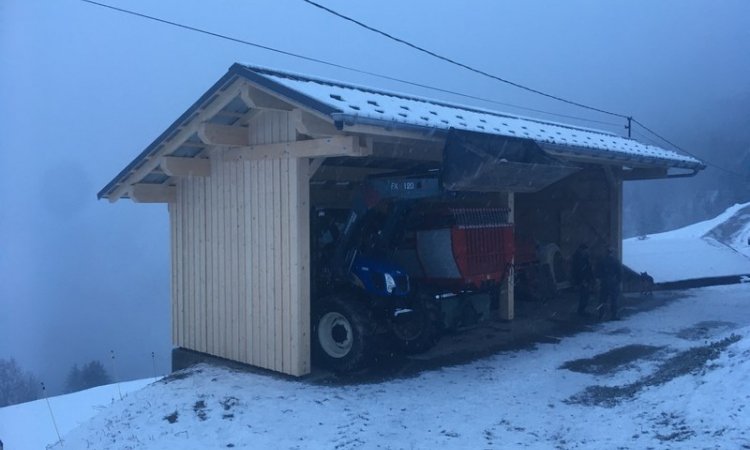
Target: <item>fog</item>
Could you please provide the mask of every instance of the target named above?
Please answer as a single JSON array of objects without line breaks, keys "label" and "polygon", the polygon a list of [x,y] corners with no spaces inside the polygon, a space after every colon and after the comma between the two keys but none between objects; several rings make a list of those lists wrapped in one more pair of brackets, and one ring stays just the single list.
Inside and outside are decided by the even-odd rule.
[{"label": "fog", "polygon": [[[126,15],[75,0],[5,0],[0,3],[0,287],[0,358],[12,357],[58,392],[71,365],[99,358],[119,380],[153,375],[151,352],[155,353],[158,373],[168,371],[170,343],[168,216],[165,206],[96,201],[97,193],[236,61],[561,121],[568,119],[484,103],[304,61]],[[408,1],[355,2],[324,0],[328,6],[415,43],[513,81],[580,102],[635,117],[697,155],[746,175],[750,169],[750,26],[750,1],[707,2],[702,0],[606,2],[593,1]],[[419,53],[315,9],[300,0],[199,2],[180,0],[154,2],[111,0],[110,4],[324,60],[507,103],[611,123],[577,123],[624,132],[622,119],[581,110],[516,89]],[[750,193],[745,179],[710,168],[692,179],[631,184],[627,187],[625,227],[627,234],[651,233],[703,217]],[[113,366],[109,350],[117,352]]]}]

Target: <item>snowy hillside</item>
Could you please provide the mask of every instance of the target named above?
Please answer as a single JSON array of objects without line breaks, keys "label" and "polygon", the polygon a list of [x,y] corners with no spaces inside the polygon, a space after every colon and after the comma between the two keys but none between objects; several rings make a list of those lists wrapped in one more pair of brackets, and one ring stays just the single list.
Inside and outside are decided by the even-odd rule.
[{"label": "snowy hillside", "polygon": [[627,239],[623,243],[623,261],[625,265],[637,272],[648,272],[657,283],[713,277],[750,274],[750,246],[748,242],[750,235],[750,203],[733,205],[716,218],[679,229],[663,233]]},{"label": "snowy hillside", "polygon": [[[26,403],[0,408],[0,438],[3,442],[5,450],[26,449],[43,449],[49,444],[57,442],[56,426],[59,432],[63,435],[84,423],[114,403],[121,395],[126,396],[131,392],[139,390],[156,379],[145,379],[97,387],[74,393],[49,398],[49,406],[44,399]],[[55,421],[53,424],[50,409],[54,415]]]},{"label": "snowy hillside", "polygon": [[[665,306],[630,316],[625,321],[597,324],[585,332],[531,349],[506,352],[468,364],[424,372],[414,378],[394,378],[371,384],[323,385],[202,365],[150,385],[103,409],[98,415],[66,435],[63,449],[91,449],[322,448],[352,449],[511,448],[747,448],[750,444],[750,417],[745,410],[750,399],[750,284],[697,289],[673,301],[665,291],[654,294]],[[29,434],[51,427],[43,411],[34,419],[19,416],[27,405],[16,406],[11,415],[0,409],[4,434],[21,426]],[[14,435],[14,445],[6,438],[6,448],[43,448],[26,445],[28,435]],[[60,408],[67,415],[74,415],[76,407]]]}]

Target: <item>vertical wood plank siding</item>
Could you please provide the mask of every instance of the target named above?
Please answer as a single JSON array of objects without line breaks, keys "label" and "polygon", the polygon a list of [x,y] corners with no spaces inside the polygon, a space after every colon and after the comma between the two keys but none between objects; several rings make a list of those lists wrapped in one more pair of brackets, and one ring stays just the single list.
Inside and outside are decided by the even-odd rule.
[{"label": "vertical wood plank siding", "polygon": [[[211,176],[182,178],[178,183],[176,203],[169,205],[172,251],[172,301],[174,345],[297,376],[310,372],[309,229],[309,160],[304,158],[233,161],[223,161],[220,149],[211,149]],[[251,144],[277,143],[294,140],[295,132],[287,112],[266,111],[255,118],[248,128]]]}]

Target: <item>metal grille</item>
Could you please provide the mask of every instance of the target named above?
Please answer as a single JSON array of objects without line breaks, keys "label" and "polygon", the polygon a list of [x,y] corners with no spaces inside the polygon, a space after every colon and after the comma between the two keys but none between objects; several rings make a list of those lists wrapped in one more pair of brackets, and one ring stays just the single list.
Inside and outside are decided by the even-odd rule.
[{"label": "metal grille", "polygon": [[508,208],[451,208],[450,211],[454,218],[455,224],[459,229],[474,228],[484,228],[496,226],[507,225],[510,211]]}]

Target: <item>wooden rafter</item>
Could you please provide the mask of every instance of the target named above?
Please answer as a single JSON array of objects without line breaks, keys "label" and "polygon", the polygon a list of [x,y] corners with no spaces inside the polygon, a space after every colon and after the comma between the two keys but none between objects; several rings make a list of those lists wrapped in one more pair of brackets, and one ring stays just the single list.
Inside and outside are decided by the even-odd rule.
[{"label": "wooden rafter", "polygon": [[369,148],[360,146],[359,138],[355,136],[336,136],[334,137],[281,143],[254,145],[230,148],[221,153],[224,160],[254,160],[288,158],[311,158],[341,156],[367,156],[372,152]]}]

